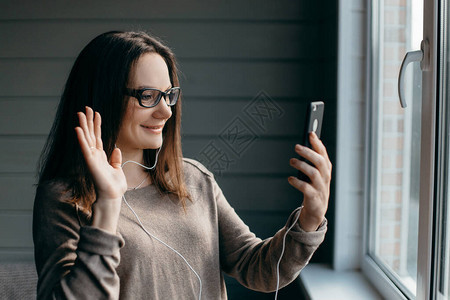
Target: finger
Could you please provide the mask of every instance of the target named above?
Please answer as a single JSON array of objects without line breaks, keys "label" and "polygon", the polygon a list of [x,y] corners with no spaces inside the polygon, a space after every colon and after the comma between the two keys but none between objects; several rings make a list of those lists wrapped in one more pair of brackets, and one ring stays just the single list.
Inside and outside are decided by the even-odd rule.
[{"label": "finger", "polygon": [[313,150],[307,147],[296,144],[295,149],[296,153],[298,154],[309,161],[319,170],[321,174],[328,176],[329,176],[330,170],[330,165],[329,160],[324,157]]},{"label": "finger", "polygon": [[327,159],[329,160],[328,154],[326,148],[321,140],[320,140],[315,132],[311,132],[309,139],[310,139],[310,143],[314,150],[318,153],[323,156]]},{"label": "finger", "polygon": [[90,137],[87,123],[86,116],[83,112],[79,112],[76,114],[78,114],[80,126],[83,131],[84,135],[84,137],[89,147],[93,145],[93,142]]},{"label": "finger", "polygon": [[93,143],[92,146],[95,146],[95,140],[94,125],[93,118],[94,120],[94,115],[93,111],[90,107],[86,106],[86,116],[87,120],[88,132],[90,136],[92,143]]},{"label": "finger", "polygon": [[112,167],[116,169],[120,169],[122,164],[122,156],[121,152],[119,148],[115,148],[112,153],[110,159],[110,163]]},{"label": "finger", "polygon": [[103,145],[101,137],[101,117],[99,113],[97,112],[95,112],[94,121],[94,131],[96,142],[96,148],[101,150],[103,149]]},{"label": "finger", "polygon": [[291,158],[290,161],[291,166],[292,166],[306,175],[310,180],[312,185],[318,187],[322,186],[323,184],[323,179],[321,174],[319,170],[307,163],[307,162],[299,160],[295,158]]},{"label": "finger", "polygon": [[77,136],[78,141],[81,149],[82,153],[86,160],[89,158],[90,158],[91,154],[90,147],[87,141],[85,136],[84,131],[81,127],[76,127],[75,129]]},{"label": "finger", "polygon": [[332,164],[329,158],[326,148],[323,143],[313,131],[310,136],[310,142],[313,149],[323,157],[324,157],[326,165],[328,168],[328,172],[331,173],[332,165]]},{"label": "finger", "polygon": [[288,180],[289,184],[295,188],[300,191],[304,194],[305,198],[309,196],[314,194],[315,190],[313,186],[312,186],[306,182],[298,179],[298,178],[291,176],[287,178],[289,179]]}]

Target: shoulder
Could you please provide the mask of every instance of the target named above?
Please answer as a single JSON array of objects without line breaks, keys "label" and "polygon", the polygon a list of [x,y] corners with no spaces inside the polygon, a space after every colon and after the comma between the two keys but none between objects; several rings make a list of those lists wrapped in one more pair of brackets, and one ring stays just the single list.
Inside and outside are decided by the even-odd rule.
[{"label": "shoulder", "polygon": [[80,227],[84,225],[89,224],[91,215],[76,203],[73,198],[73,192],[68,183],[63,181],[52,181],[39,184],[37,187],[33,210],[33,236],[36,242],[41,239],[45,239],[42,242],[46,241],[45,235],[53,236],[54,246],[65,242],[68,236],[74,239],[78,239]]},{"label": "shoulder", "polygon": [[188,158],[183,158],[183,166],[185,179],[187,186],[197,186],[202,183],[211,182],[215,181],[213,173],[208,170],[203,164],[198,161],[194,159]]},{"label": "shoulder", "polygon": [[183,158],[183,167],[185,168],[185,172],[188,173],[197,173],[198,175],[210,177],[214,177],[213,173],[208,170],[203,164],[198,161],[194,159],[188,158]]},{"label": "shoulder", "polygon": [[63,193],[68,190],[69,185],[68,183],[62,180],[49,180],[38,184],[37,189],[43,192],[56,192]]},{"label": "shoulder", "polygon": [[61,181],[57,181],[55,180],[53,181],[48,181],[41,183],[37,185],[36,194],[36,200],[45,199],[54,199],[63,200],[64,198],[68,198],[68,184],[65,183]]},{"label": "shoulder", "polygon": [[38,185],[36,191],[34,205],[34,210],[35,214],[41,212],[47,212],[64,208],[70,210],[75,205],[71,201],[71,193],[68,187],[68,184],[61,181],[48,181]]}]

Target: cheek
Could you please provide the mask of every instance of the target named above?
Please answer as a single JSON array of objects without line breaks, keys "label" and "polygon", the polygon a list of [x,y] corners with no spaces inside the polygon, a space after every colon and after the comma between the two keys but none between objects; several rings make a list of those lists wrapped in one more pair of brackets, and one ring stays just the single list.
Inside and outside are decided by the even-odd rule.
[{"label": "cheek", "polygon": [[132,104],[130,101],[125,114],[122,121],[122,128],[125,130],[130,130],[136,118],[135,113],[136,115],[135,109]]},{"label": "cheek", "polygon": [[119,131],[119,136],[125,137],[126,136],[130,134],[130,133],[133,129],[133,120],[130,114],[126,114],[128,115],[125,115],[123,120]]}]

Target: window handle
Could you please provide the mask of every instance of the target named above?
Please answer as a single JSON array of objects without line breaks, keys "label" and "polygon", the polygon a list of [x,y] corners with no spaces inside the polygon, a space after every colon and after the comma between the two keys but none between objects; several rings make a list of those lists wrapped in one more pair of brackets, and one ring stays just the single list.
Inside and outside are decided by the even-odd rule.
[{"label": "window handle", "polygon": [[411,51],[412,52],[407,52],[402,62],[399,73],[398,84],[398,91],[400,103],[403,108],[406,108],[407,106],[404,94],[404,75],[407,65],[412,62],[421,62],[420,66],[422,71],[427,71],[429,67],[430,62],[429,55],[429,43],[427,39],[426,39],[421,42],[421,50]]},{"label": "window handle", "polygon": [[407,52],[402,62],[399,73],[398,84],[398,92],[400,103],[402,107],[402,108],[406,108],[407,106],[404,93],[404,75],[407,67],[409,63],[414,62],[421,62],[423,58],[423,51],[421,50],[415,50],[417,51],[413,51]]}]

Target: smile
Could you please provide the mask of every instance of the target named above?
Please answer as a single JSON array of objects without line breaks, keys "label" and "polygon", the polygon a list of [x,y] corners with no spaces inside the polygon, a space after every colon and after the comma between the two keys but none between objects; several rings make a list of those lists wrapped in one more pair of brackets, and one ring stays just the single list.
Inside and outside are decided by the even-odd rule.
[{"label": "smile", "polygon": [[164,126],[165,125],[155,126],[149,126],[141,125],[141,127],[145,129],[145,130],[150,132],[153,133],[161,133]]}]

